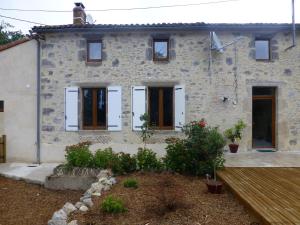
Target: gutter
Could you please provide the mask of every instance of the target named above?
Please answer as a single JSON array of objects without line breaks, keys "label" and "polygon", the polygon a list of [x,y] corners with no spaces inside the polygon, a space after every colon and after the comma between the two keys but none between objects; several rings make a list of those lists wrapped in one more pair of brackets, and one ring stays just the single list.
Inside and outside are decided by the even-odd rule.
[{"label": "gutter", "polygon": [[37,107],[36,111],[37,115],[36,128],[37,133],[36,140],[37,151],[36,154],[36,163],[39,164],[41,163],[40,150],[40,41],[38,35],[35,40],[37,41],[37,77],[36,75],[37,83]]}]

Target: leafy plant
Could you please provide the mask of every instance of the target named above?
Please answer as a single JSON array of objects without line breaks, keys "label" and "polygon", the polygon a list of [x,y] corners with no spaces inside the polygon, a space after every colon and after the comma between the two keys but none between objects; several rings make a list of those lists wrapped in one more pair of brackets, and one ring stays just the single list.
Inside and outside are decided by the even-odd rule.
[{"label": "leafy plant", "polygon": [[121,152],[121,153],[118,154],[118,158],[122,172],[129,173],[135,171],[136,169],[137,164],[136,159],[134,156],[132,156],[129,154]]},{"label": "leafy plant", "polygon": [[127,210],[124,205],[123,201],[117,198],[110,195],[105,198],[101,205],[101,209],[105,212],[110,213],[119,213],[126,212]]},{"label": "leafy plant", "polygon": [[138,188],[138,183],[135,179],[129,178],[125,180],[123,184],[125,186],[123,187],[130,188]]},{"label": "leafy plant", "polygon": [[238,140],[241,140],[242,136],[242,133],[244,129],[246,126],[246,124],[241,120],[239,120],[233,127],[226,130],[225,130],[224,134],[227,139],[228,139],[233,143],[234,143]]},{"label": "leafy plant", "polygon": [[141,137],[142,141],[144,144],[144,148],[146,148],[147,140],[151,138],[150,137],[153,135],[153,131],[150,128],[150,118],[148,114],[146,113],[140,116],[140,120],[144,122],[143,123],[141,127]]},{"label": "leafy plant", "polygon": [[176,172],[182,173],[186,173],[189,169],[188,170],[190,159],[190,157],[186,148],[184,140],[182,140],[178,139],[178,140],[170,142],[169,143],[166,148],[166,156],[163,158],[166,168]]},{"label": "leafy plant", "polygon": [[163,166],[161,161],[156,157],[156,153],[151,150],[152,149],[143,148],[139,148],[136,157],[137,161],[138,169],[146,171],[160,170]]},{"label": "leafy plant", "polygon": [[72,167],[92,167],[93,165],[93,155],[91,151],[89,150],[90,142],[82,142],[75,145],[67,146],[65,150],[66,152],[65,157],[67,162],[67,166]]},{"label": "leafy plant", "polygon": [[[166,146],[167,153],[164,159],[165,164],[167,169],[178,172],[183,173],[194,175],[204,175],[208,173],[213,175],[214,171],[214,167],[218,168],[222,167],[224,162],[223,153],[223,148],[225,145],[225,141],[223,135],[219,132],[217,127],[211,127],[207,125],[204,119],[199,120],[201,121],[194,121],[189,123],[184,126],[183,130],[187,138],[177,141],[174,143],[169,143],[167,147]],[[217,158],[221,159],[216,161],[219,163],[214,163]]]},{"label": "leafy plant", "polygon": [[98,168],[102,168],[105,169],[109,168],[115,173],[122,173],[122,169],[120,163],[120,161],[117,154],[112,151],[112,148],[107,148],[103,150],[100,149],[96,151],[94,158],[94,166]]}]

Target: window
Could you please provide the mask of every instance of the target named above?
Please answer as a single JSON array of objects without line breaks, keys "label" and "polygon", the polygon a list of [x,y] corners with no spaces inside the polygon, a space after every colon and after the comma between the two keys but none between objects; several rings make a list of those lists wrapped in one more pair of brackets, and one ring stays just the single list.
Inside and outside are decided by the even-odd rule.
[{"label": "window", "polygon": [[150,119],[150,124],[153,128],[162,129],[172,129],[173,127],[173,87],[149,87],[148,90],[148,111]]},{"label": "window", "polygon": [[0,112],[4,112],[4,101],[1,101],[0,99]]},{"label": "window", "polygon": [[[81,92],[79,87],[69,87],[65,88],[65,131],[78,131],[79,128],[90,130],[101,130],[106,129],[110,131],[120,131],[122,128],[122,92],[120,86],[107,86],[109,87],[85,88],[81,88]],[[82,114],[79,117],[78,103],[79,97],[79,93],[81,93],[81,110]],[[81,118],[81,127],[79,121]]]},{"label": "window", "polygon": [[154,39],[153,42],[153,60],[156,61],[167,61],[169,58],[169,40],[167,39]]},{"label": "window", "polygon": [[143,121],[140,120],[140,116],[147,112],[149,116],[150,125],[153,129],[166,130],[170,130],[181,131],[185,123],[185,90],[184,86],[180,85],[176,85],[173,87],[157,87],[135,86],[132,87],[132,129],[135,131],[141,131],[141,127],[143,126]]},{"label": "window", "polygon": [[256,40],[255,42],[256,56],[256,60],[270,60],[270,45],[269,40]]},{"label": "window", "polygon": [[91,41],[87,41],[87,61],[90,62],[100,62],[102,59],[102,42],[98,40],[99,41],[92,40],[94,41],[89,40]]},{"label": "window", "polygon": [[106,121],[107,113],[107,103],[106,92],[106,88],[83,88],[82,91],[83,97],[82,95],[83,105],[83,128],[86,129],[105,129],[107,124],[107,119]]}]

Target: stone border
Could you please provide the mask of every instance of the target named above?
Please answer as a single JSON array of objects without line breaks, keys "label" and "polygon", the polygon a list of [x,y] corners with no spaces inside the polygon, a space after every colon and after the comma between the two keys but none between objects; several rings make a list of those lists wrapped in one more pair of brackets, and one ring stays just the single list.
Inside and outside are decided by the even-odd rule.
[{"label": "stone border", "polygon": [[60,209],[53,214],[52,218],[48,221],[48,225],[78,225],[77,220],[74,220],[69,223],[67,223],[68,217],[70,214],[76,211],[85,212],[87,211],[94,205],[92,201],[92,196],[101,196],[102,191],[106,191],[110,190],[111,186],[115,184],[116,184],[116,180],[112,175],[111,171],[107,170],[101,170],[99,174],[97,176],[98,181],[94,183],[92,183],[91,187],[85,192],[78,202],[74,205],[72,203],[68,202]]}]

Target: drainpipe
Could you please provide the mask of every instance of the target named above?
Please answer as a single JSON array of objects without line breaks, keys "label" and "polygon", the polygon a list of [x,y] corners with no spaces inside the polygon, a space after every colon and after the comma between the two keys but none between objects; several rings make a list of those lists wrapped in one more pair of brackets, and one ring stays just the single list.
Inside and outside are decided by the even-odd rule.
[{"label": "drainpipe", "polygon": [[37,43],[37,80],[37,112],[36,110],[37,116],[36,126],[37,134],[36,138],[37,136],[36,144],[37,148],[36,157],[36,163],[39,164],[41,163],[40,156],[40,41],[38,35],[36,39]]},{"label": "drainpipe", "polygon": [[296,34],[295,19],[295,11],[294,0],[292,0],[292,23],[293,39],[293,45],[295,48],[296,44]]}]

